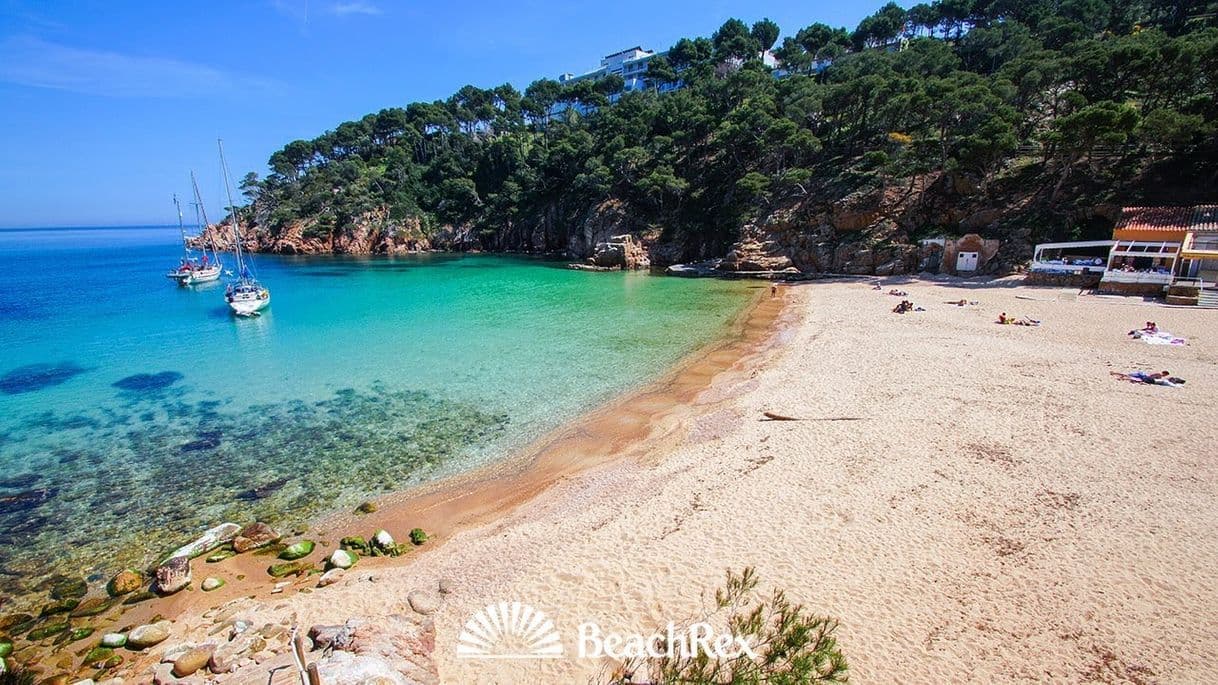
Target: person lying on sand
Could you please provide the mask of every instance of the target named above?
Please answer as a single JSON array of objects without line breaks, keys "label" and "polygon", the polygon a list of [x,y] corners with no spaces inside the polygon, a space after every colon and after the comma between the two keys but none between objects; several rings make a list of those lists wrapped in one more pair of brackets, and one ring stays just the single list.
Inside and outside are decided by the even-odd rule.
[{"label": "person lying on sand", "polygon": [[878,283],[877,283],[873,285],[872,290],[882,290],[882,286]]},{"label": "person lying on sand", "polygon": [[914,304],[908,300],[902,300],[892,311],[898,314],[903,314],[910,311],[923,311],[925,310],[919,307],[915,309]]},{"label": "person lying on sand", "polygon": [[1042,323],[1040,320],[1036,320],[1026,316],[1018,318],[1008,317],[1005,312],[1001,312],[997,320],[997,323],[1007,325],[1034,326],[1038,326]]},{"label": "person lying on sand", "polygon": [[894,296],[899,296],[904,297],[908,295],[907,292],[895,289],[891,289],[887,294]]},{"label": "person lying on sand", "polygon": [[971,305],[975,306],[979,303],[976,301],[969,301],[965,299],[962,299],[957,301],[949,301],[945,303],[948,304],[957,306],[962,307],[967,305]]},{"label": "person lying on sand", "polygon": [[1158,372],[1151,372],[1134,370],[1130,372],[1110,372],[1110,374],[1120,380],[1136,383],[1168,386],[1172,388],[1183,384],[1187,381],[1177,377],[1173,377],[1169,371],[1165,370]]}]

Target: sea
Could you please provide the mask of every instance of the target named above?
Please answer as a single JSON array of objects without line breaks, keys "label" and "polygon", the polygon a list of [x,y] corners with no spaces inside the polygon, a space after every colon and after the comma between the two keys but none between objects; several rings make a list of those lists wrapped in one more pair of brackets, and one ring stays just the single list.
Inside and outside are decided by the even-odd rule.
[{"label": "sea", "polygon": [[[253,270],[272,293],[272,305],[257,318],[234,318],[223,299],[224,282],[181,288],[163,275],[183,256],[177,227],[0,229],[0,596],[19,599],[55,573],[101,580],[123,567],[143,568],[217,522],[264,520],[286,531],[367,500],[504,458],[528,442],[612,398],[654,380],[689,353],[725,334],[746,305],[757,284],[620,272],[596,273],[567,269],[565,263],[518,256],[431,254],[390,257],[253,255]],[[228,269],[235,269],[232,255],[221,255]]]}]

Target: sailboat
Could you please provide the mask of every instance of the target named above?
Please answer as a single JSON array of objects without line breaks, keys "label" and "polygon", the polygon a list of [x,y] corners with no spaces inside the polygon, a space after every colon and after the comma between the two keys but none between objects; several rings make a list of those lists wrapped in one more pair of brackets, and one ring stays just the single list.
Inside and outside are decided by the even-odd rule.
[{"label": "sailboat", "polygon": [[[167,273],[166,277],[177,282],[181,286],[187,286],[199,283],[213,282],[219,279],[223,266],[216,252],[214,244],[211,245],[210,256],[205,246],[202,250],[202,258],[194,257],[186,237],[181,206],[175,194],[173,200],[177,212],[180,235],[183,245],[184,255],[177,267]],[[203,210],[196,182],[192,171],[191,177],[194,188],[196,213]],[[196,220],[198,224],[198,214]]]},{"label": "sailboat", "polygon": [[225,300],[237,316],[258,316],[259,312],[270,304],[270,291],[256,279],[252,269],[252,263],[248,263],[243,248],[237,209],[232,197],[229,174],[223,151],[222,141],[218,140],[221,168],[230,210],[230,215],[234,232],[234,247],[237,263],[237,278],[228,284],[225,294]]}]

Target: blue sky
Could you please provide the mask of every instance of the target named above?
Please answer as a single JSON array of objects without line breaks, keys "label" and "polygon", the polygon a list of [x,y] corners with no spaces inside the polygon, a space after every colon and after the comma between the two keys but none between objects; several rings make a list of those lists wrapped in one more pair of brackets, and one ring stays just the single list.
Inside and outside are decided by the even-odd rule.
[{"label": "blue sky", "polygon": [[238,2],[100,2],[84,0],[0,0],[0,226],[167,224],[174,220],[170,196],[189,194],[188,170],[196,169],[207,205],[217,214],[222,203],[215,140],[223,138],[234,178],[252,170],[263,173],[268,155],[292,139],[313,137],[341,122],[387,107],[444,98],[466,83],[487,87],[509,82],[521,89],[536,78],[593,69],[601,56],[634,45],[663,50],[682,36],[708,35],[732,15],[750,22],[769,16],[788,34],[816,20],[851,27],[883,3],[775,0],[618,0],[598,3],[387,0],[246,0]]}]

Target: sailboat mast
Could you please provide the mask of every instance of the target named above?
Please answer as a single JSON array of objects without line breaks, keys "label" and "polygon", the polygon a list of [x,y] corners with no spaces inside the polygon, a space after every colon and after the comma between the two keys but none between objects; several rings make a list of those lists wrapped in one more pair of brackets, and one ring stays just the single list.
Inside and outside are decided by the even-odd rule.
[{"label": "sailboat mast", "polygon": [[185,258],[189,258],[189,249],[187,245],[184,227],[182,210],[176,193],[173,196],[173,201],[177,211],[180,235],[182,242],[184,254]]},{"label": "sailboat mast", "polygon": [[222,144],[222,139],[217,139],[225,189],[229,204],[230,215],[233,222],[235,241],[235,249],[238,271],[238,277],[241,281],[247,278],[243,255],[240,230],[236,207],[232,197],[227,167]]},{"label": "sailboat mast", "polygon": [[[209,222],[206,214],[206,210],[199,191],[195,174],[192,169],[190,175],[195,202],[196,214],[196,221],[201,215],[200,235],[208,232]],[[220,264],[214,233],[211,233],[209,237],[213,260]]]}]

